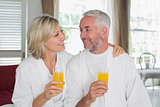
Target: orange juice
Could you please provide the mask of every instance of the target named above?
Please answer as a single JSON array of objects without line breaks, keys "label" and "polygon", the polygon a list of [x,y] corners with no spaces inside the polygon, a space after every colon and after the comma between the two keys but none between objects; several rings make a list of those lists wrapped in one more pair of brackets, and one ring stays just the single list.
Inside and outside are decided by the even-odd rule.
[{"label": "orange juice", "polygon": [[108,72],[99,72],[98,75],[98,80],[100,80],[106,82],[108,85]]},{"label": "orange juice", "polygon": [[63,91],[63,88],[63,73],[61,72],[53,72],[53,80],[56,81],[61,82],[62,84],[53,84],[56,86],[62,88]]}]

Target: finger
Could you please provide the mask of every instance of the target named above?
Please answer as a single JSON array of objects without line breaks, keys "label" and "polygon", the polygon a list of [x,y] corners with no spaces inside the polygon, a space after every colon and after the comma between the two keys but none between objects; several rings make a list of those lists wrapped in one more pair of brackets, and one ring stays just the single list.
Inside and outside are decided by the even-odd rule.
[{"label": "finger", "polygon": [[97,90],[95,90],[90,92],[91,96],[91,98],[95,98],[103,96],[107,91],[108,90],[99,89]]},{"label": "finger", "polygon": [[110,43],[108,43],[109,46],[113,47],[116,46]]},{"label": "finger", "polygon": [[90,90],[102,89],[106,89],[104,90],[108,89],[108,86],[106,82],[102,81],[97,81],[97,82],[91,85]]},{"label": "finger", "polygon": [[115,56],[119,56],[120,54],[124,53],[124,50],[120,47],[118,46],[114,48],[113,53],[114,58]]},{"label": "finger", "polygon": [[119,55],[124,53],[124,50],[122,48],[118,48],[120,49],[116,51],[115,54],[116,56],[120,56]]},{"label": "finger", "polygon": [[113,56],[116,56],[116,52],[120,49],[119,48],[116,44],[113,48],[113,53],[112,51]]},{"label": "finger", "polygon": [[47,87],[51,86],[55,84],[64,84],[61,82],[56,81],[52,81],[50,82],[45,86]]},{"label": "finger", "polygon": [[95,94],[96,99],[98,97],[104,96],[105,93],[97,93],[99,94]]},{"label": "finger", "polygon": [[50,97],[53,97],[59,95],[61,93],[53,93],[55,94],[51,94]]},{"label": "finger", "polygon": [[52,80],[50,84],[52,85],[55,84],[63,84],[64,82],[53,81]]},{"label": "finger", "polygon": [[57,86],[51,85],[53,86],[48,87],[49,90],[58,90],[62,91],[62,88],[61,88]]},{"label": "finger", "polygon": [[61,91],[59,90],[50,90],[50,94],[54,94],[61,93]]},{"label": "finger", "polygon": [[92,86],[101,85],[107,85],[107,83],[103,81],[98,80],[94,82],[90,85]]},{"label": "finger", "polygon": [[90,90],[92,91],[101,90],[101,89],[104,90],[108,90],[108,86],[104,85],[95,85],[97,86],[92,86]]},{"label": "finger", "polygon": [[115,50],[114,55],[113,53],[114,57],[116,56],[119,56],[121,54],[121,50]]},{"label": "finger", "polygon": [[106,89],[97,89],[94,91],[96,95],[97,94],[103,94],[107,92],[108,88]]}]

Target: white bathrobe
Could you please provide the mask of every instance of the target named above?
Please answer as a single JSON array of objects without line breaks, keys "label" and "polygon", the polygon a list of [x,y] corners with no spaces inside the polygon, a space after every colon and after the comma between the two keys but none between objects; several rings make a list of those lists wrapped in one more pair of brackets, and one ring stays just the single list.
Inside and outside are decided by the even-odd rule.
[{"label": "white bathrobe", "polygon": [[88,51],[89,50],[84,50],[81,54],[74,56],[67,67],[67,93],[65,103],[65,107],[74,107],[78,102],[80,100],[88,93],[90,86],[90,84],[98,79],[98,72],[108,72],[109,74],[108,90],[106,94],[102,97],[97,98],[95,102],[91,104],[91,107],[152,107],[150,100],[147,94],[144,86],[137,72],[134,64],[132,61],[131,57],[130,57],[125,53],[117,57],[113,58],[112,53],[113,50],[110,46],[104,53],[100,54],[93,54]]},{"label": "white bathrobe", "polygon": [[[15,106],[16,107],[32,107],[32,103],[34,99],[42,93],[43,93],[46,85],[47,84],[52,80],[53,80],[52,75],[49,71],[42,59],[35,59],[35,58],[31,56],[29,57],[23,61],[22,62],[19,66],[16,71],[16,81],[13,94],[12,100]],[[71,55],[66,52],[58,52],[57,55],[57,62],[55,68],[59,67],[62,71],[63,69],[64,77],[64,82],[66,82],[65,74],[66,70],[66,66],[69,60],[71,59],[72,55]],[[64,84],[63,92],[59,95],[50,99],[43,107],[63,107],[64,105],[64,99],[66,92],[66,84]]]}]

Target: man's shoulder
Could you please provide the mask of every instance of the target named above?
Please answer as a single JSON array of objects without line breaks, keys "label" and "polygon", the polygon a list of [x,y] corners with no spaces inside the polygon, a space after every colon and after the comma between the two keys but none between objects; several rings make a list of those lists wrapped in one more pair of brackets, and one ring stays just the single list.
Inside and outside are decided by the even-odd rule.
[{"label": "man's shoulder", "polygon": [[128,60],[128,61],[133,59],[126,53],[124,53],[120,55],[116,57],[115,56],[115,60],[119,60],[124,61],[122,60],[126,61]]},{"label": "man's shoulder", "polygon": [[129,69],[131,65],[132,67],[134,64],[133,60],[132,59],[127,53],[124,53],[118,56],[113,58],[112,62],[114,62],[111,64],[115,64],[113,65],[119,67],[122,68],[120,67],[127,69]]},{"label": "man's shoulder", "polygon": [[113,47],[109,47],[108,51],[107,55],[108,54],[110,62],[111,61],[117,61],[115,62],[119,61],[117,62],[121,61],[119,62],[124,61],[132,59],[131,58],[128,54],[124,52],[124,53],[119,55],[115,57],[113,57]]}]

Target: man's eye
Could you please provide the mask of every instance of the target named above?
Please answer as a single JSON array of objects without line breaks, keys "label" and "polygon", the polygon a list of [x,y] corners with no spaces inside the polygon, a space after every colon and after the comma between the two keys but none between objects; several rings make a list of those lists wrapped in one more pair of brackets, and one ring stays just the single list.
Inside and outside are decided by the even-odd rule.
[{"label": "man's eye", "polygon": [[55,37],[59,35],[59,34],[58,32],[55,36]]},{"label": "man's eye", "polygon": [[64,32],[64,30],[61,30],[61,32]]},{"label": "man's eye", "polygon": [[82,29],[80,29],[80,32],[82,32]]},{"label": "man's eye", "polygon": [[91,30],[87,29],[86,29],[87,32]]}]

